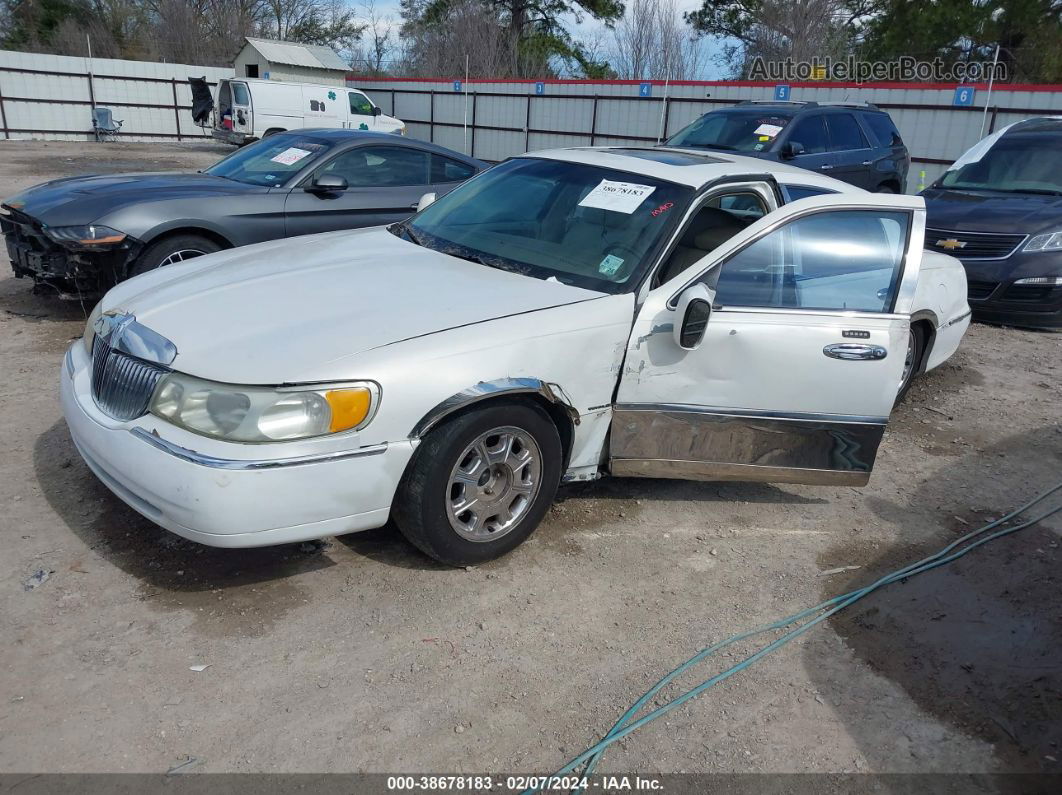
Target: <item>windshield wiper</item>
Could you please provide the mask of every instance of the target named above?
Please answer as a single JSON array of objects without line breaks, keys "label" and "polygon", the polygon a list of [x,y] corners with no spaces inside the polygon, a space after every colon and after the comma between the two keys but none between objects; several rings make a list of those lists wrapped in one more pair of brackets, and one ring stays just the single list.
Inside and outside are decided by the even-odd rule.
[{"label": "windshield wiper", "polygon": [[525,275],[530,272],[530,268],[502,260],[490,260],[478,254],[470,254],[458,253],[451,251],[447,251],[446,253],[452,256],[489,267],[509,272]]},{"label": "windshield wiper", "polygon": [[412,230],[407,220],[399,223],[394,227],[411,242],[419,246],[424,247],[424,243],[422,241]]},{"label": "windshield wiper", "polygon": [[709,149],[727,151],[737,151],[737,147],[723,144],[717,144],[700,143],[696,144],[681,144],[671,145],[678,147]]}]

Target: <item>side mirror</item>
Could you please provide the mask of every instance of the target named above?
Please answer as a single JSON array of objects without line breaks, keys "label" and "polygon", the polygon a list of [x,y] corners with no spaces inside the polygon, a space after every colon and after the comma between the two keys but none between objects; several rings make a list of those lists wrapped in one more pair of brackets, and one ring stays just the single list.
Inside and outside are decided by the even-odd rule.
[{"label": "side mirror", "polygon": [[794,157],[805,153],[805,148],[801,143],[793,141],[784,143],[779,152],[782,158],[786,159],[790,159]]},{"label": "side mirror", "polygon": [[430,192],[422,195],[417,204],[416,211],[419,212],[435,202],[437,198],[437,194],[434,192]]},{"label": "side mirror", "polygon": [[694,350],[701,344],[712,309],[715,293],[703,284],[698,283],[688,288],[679,296],[673,330],[676,345],[685,350]]},{"label": "side mirror", "polygon": [[374,116],[378,116],[382,115],[382,110],[379,106],[374,106],[373,108],[372,115]]},{"label": "side mirror", "polygon": [[316,177],[316,178],[306,190],[310,192],[331,192],[344,191],[349,187],[346,179],[338,174],[330,173],[325,173]]}]

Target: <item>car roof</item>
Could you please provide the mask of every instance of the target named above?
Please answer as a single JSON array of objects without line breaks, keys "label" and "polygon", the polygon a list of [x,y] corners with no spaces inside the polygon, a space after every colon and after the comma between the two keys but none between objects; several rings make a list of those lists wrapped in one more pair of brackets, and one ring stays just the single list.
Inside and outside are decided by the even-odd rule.
[{"label": "car roof", "polygon": [[[720,152],[674,147],[579,147],[530,152],[526,156],[578,163],[640,174],[696,188],[725,177],[771,174],[782,184],[815,186],[840,193],[866,193],[861,188],[793,166],[774,161]],[[661,152],[685,156],[681,159],[661,158]]]},{"label": "car roof", "polygon": [[1046,116],[1044,117],[1036,117],[1023,120],[1014,124],[1007,129],[1004,135],[1008,136],[1018,133],[1057,133],[1062,132],[1062,116]]},{"label": "car roof", "polygon": [[863,112],[883,114],[887,115],[885,111],[872,104],[863,102],[827,101],[820,102],[812,101],[764,101],[754,100],[740,102],[734,105],[713,109],[707,113],[716,113],[734,111],[764,111],[777,113],[784,112],[789,112],[795,115],[806,111],[829,112]]},{"label": "car roof", "polygon": [[387,132],[364,131],[341,128],[307,128],[290,130],[280,134],[295,135],[353,145],[370,142],[381,142],[394,145],[418,148],[477,165],[482,168],[488,167],[486,163],[440,145]]}]

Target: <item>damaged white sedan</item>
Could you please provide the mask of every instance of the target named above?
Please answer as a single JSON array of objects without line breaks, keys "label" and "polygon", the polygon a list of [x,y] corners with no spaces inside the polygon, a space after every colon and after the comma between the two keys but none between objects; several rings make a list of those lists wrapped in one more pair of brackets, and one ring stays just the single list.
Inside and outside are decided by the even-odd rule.
[{"label": "damaged white sedan", "polygon": [[512,159],[476,177],[397,226],[282,240],[205,256],[139,276],[111,290],[92,313],[83,339],[70,347],[61,375],[63,410],[78,449],[98,478],[138,512],[181,536],[214,546],[250,547],[312,539],[382,526],[390,519],[422,551],[449,564],[469,564],[504,555],[534,532],[563,481],[622,476],[856,485],[867,483],[892,406],[915,374],[940,364],[955,351],[969,322],[964,271],[956,259],[923,250],[923,199],[871,193],[784,165],[722,154],[665,149],[593,148],[549,151]]}]

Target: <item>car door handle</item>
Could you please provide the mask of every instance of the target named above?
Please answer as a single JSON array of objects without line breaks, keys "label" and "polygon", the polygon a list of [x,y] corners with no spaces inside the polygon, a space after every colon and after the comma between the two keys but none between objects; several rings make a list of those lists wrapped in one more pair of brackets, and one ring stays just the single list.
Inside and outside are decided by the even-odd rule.
[{"label": "car door handle", "polygon": [[823,354],[829,357],[842,360],[880,360],[885,358],[888,352],[883,346],[855,343],[836,343],[828,345],[823,348]]},{"label": "car door handle", "polygon": [[863,166],[867,166],[871,165],[873,161],[869,160],[865,160],[861,162]]},{"label": "car door handle", "polygon": [[833,166],[828,164],[824,164],[820,166],[820,170],[830,170],[834,167]]}]

